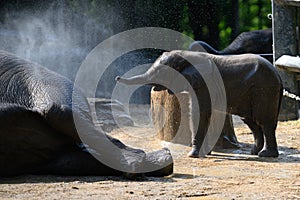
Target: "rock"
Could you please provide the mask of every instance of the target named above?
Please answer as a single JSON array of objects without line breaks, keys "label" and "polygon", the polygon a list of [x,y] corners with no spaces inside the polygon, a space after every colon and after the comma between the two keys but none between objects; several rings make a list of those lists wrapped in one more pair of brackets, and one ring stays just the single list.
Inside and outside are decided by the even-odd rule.
[{"label": "rock", "polygon": [[120,127],[121,126],[131,126],[135,125],[131,117],[126,113],[124,105],[120,102],[116,100],[100,98],[91,98],[87,100],[89,101],[93,119],[93,121],[96,125],[101,127],[104,131],[109,132],[116,128]]}]

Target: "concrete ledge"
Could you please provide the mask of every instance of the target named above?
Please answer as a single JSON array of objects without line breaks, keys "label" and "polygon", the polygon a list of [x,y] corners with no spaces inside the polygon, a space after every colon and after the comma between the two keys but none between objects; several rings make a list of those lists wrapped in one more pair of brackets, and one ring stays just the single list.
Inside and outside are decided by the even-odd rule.
[{"label": "concrete ledge", "polygon": [[300,57],[296,56],[282,55],[275,63],[276,67],[292,72],[300,73]]}]

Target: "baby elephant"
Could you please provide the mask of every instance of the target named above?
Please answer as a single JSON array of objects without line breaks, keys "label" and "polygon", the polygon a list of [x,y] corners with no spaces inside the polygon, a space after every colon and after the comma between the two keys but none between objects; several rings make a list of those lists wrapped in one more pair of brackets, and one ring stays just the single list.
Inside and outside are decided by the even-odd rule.
[{"label": "baby elephant", "polygon": [[[277,119],[281,102],[283,88],[281,79],[278,73],[271,63],[259,56],[251,54],[247,54],[227,56],[219,56],[201,52],[181,51],[166,52],[160,57],[154,63],[146,73],[128,78],[121,77],[117,77],[116,80],[125,84],[148,84],[165,86],[170,84],[185,85],[183,84],[178,84],[179,81],[175,76],[176,73],[181,75],[190,83],[196,95],[200,110],[199,127],[192,139],[192,149],[188,156],[193,157],[199,157],[199,152],[209,126],[211,116],[213,111],[212,106],[211,92],[208,88],[207,81],[218,82],[210,79],[212,74],[218,71],[223,82],[215,87],[224,86],[226,97],[225,99],[226,105],[225,112],[240,116],[253,132],[254,140],[254,144],[251,153],[262,157],[278,157],[278,153],[275,132],[277,125]],[[175,89],[169,88],[175,92],[188,89],[185,87],[176,87]],[[175,73],[170,73],[170,67],[174,69]]]}]

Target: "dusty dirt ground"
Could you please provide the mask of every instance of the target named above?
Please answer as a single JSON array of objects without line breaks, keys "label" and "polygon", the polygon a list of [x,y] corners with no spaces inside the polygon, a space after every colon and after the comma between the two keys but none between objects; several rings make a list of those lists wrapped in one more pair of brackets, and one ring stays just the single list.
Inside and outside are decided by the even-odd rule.
[{"label": "dusty dirt ground", "polygon": [[280,122],[277,129],[277,136],[280,154],[279,158],[261,158],[249,155],[250,150],[253,138],[249,129],[244,124],[237,124],[235,130],[239,141],[242,147],[237,150],[225,150],[221,152],[214,152],[205,158],[191,159],[186,156],[190,148],[186,146],[164,142],[157,140],[153,129],[149,121],[147,112],[142,109],[138,109],[140,113],[136,114],[135,122],[136,126],[118,129],[111,132],[112,135],[119,138],[126,143],[136,147],[141,147],[147,151],[159,149],[162,147],[170,147],[174,160],[174,172],[171,176],[160,178],[148,177],[141,181],[130,181],[120,177],[73,177],[51,176],[34,176],[30,175],[11,178],[0,179],[0,199],[300,199],[300,120],[285,122]]}]

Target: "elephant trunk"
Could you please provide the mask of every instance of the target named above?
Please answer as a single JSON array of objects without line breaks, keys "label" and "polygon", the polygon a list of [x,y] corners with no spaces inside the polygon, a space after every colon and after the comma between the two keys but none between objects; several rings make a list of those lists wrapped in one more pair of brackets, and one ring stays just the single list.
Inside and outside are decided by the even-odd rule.
[{"label": "elephant trunk", "polygon": [[189,47],[189,50],[192,51],[202,52],[205,51],[208,53],[217,55],[221,55],[222,53],[222,51],[219,51],[215,49],[211,46],[205,42],[203,41],[197,41],[193,42]]},{"label": "elephant trunk", "polygon": [[146,84],[150,81],[148,81],[148,76],[145,72],[144,74],[133,76],[134,77],[125,78],[118,76],[115,78],[116,81],[127,85],[131,85]]}]

